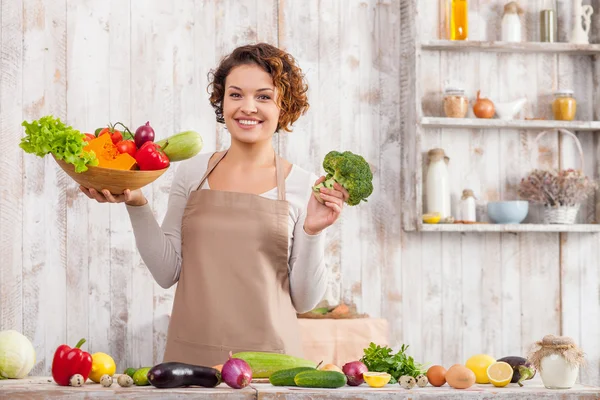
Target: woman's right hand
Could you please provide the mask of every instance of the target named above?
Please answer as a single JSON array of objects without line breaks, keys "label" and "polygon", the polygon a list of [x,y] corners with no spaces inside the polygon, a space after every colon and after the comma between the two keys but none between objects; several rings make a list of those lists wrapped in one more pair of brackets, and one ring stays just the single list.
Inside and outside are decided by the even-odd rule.
[{"label": "woman's right hand", "polygon": [[100,203],[104,203],[108,202],[113,203],[124,203],[128,205],[135,206],[140,206],[145,205],[147,201],[142,192],[141,189],[133,190],[126,189],[122,195],[113,195],[106,189],[100,192],[92,188],[88,189],[80,185],[80,190],[88,197],[95,200]]}]

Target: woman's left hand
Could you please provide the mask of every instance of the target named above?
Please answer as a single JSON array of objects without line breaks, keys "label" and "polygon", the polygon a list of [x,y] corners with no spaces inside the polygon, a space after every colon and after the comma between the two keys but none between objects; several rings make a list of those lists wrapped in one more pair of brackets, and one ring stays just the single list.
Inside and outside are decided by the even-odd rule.
[{"label": "woman's left hand", "polygon": [[[315,235],[319,233],[324,229],[330,226],[339,218],[345,202],[349,196],[348,192],[340,185],[336,182],[333,189],[321,188],[320,196],[325,202],[321,204],[312,193],[307,208],[307,213],[304,224],[304,229],[307,234],[311,235]],[[326,179],[322,175],[313,185],[317,185]]]}]

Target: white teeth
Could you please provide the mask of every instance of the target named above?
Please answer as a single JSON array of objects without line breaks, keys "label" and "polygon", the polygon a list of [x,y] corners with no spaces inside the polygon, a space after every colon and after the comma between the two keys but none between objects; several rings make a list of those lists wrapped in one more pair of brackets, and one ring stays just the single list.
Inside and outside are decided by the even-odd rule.
[{"label": "white teeth", "polygon": [[246,125],[255,125],[259,123],[259,121],[253,120],[239,120],[240,123]]}]

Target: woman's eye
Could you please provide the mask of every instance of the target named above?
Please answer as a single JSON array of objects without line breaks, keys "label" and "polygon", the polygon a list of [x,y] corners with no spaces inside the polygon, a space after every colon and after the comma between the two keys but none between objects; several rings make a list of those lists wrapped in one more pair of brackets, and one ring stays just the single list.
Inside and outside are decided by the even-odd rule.
[{"label": "woman's eye", "polygon": [[241,96],[237,93],[232,93],[231,92],[230,97],[239,97]]},{"label": "woman's eye", "polygon": [[261,95],[260,94],[259,99],[264,100],[270,100],[270,97],[266,95]]}]

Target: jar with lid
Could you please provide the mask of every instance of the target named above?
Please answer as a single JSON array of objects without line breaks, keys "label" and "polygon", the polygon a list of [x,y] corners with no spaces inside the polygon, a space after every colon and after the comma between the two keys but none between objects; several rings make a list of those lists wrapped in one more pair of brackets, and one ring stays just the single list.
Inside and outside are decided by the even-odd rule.
[{"label": "jar with lid", "polygon": [[549,389],[569,389],[575,384],[578,374],[580,365],[584,364],[584,353],[574,342],[572,338],[563,336],[545,335],[543,340],[536,343],[537,349],[529,355],[529,359],[533,365],[539,372],[544,386]]},{"label": "jar with lid", "polygon": [[573,95],[573,90],[562,90],[554,93],[554,99],[552,105],[552,109],[555,120],[559,120],[570,121],[575,119],[577,102]]},{"label": "jar with lid", "polygon": [[445,89],[443,101],[444,107],[444,112],[447,117],[452,118],[464,118],[468,111],[468,99],[465,95],[465,91],[461,88],[449,87]]},{"label": "jar with lid", "polygon": [[476,209],[475,198],[473,190],[469,189],[464,189],[461,199],[460,208],[460,220],[468,222],[476,222]]},{"label": "jar with lid", "polygon": [[439,213],[442,220],[451,216],[451,210],[449,176],[447,166],[449,159],[445,154],[444,150],[440,148],[432,149],[428,152],[429,164],[426,179],[426,213]]}]

